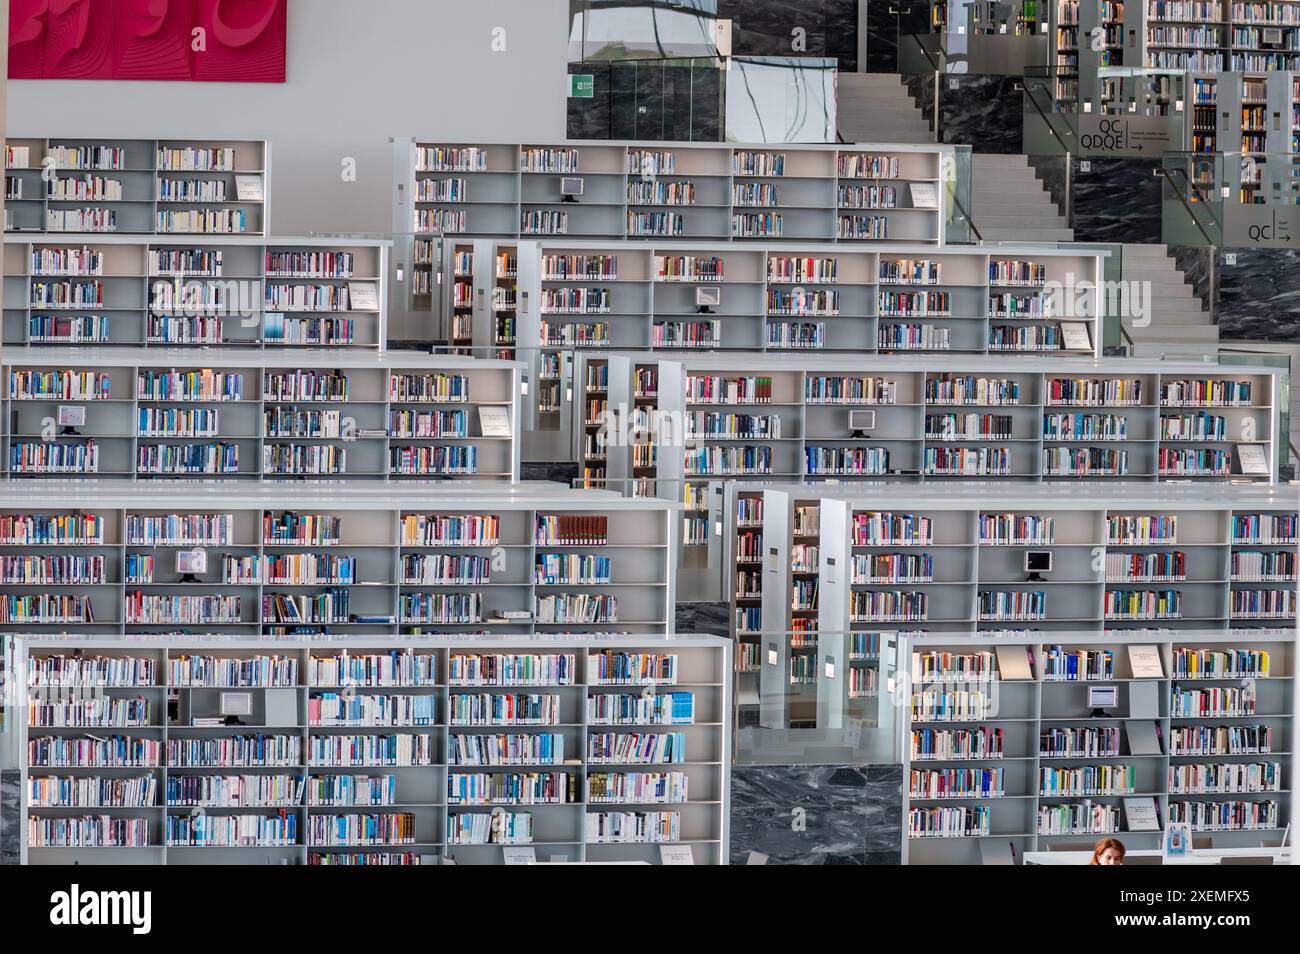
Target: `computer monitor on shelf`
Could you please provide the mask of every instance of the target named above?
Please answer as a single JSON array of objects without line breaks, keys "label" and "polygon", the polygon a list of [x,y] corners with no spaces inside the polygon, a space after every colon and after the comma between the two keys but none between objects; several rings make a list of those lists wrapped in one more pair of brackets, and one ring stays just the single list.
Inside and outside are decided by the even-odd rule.
[{"label": "computer monitor on shelf", "polygon": [[1106,710],[1115,708],[1118,703],[1118,690],[1116,686],[1093,685],[1087,688],[1087,703],[1093,717],[1103,718],[1107,715]]},{"label": "computer monitor on shelf", "polygon": [[198,583],[197,574],[207,572],[207,551],[199,547],[191,550],[182,550],[176,552],[176,571],[180,576],[180,582],[187,583]]},{"label": "computer monitor on shelf", "polygon": [[1024,568],[1027,575],[1026,582],[1044,582],[1042,573],[1051,573],[1053,566],[1053,552],[1046,550],[1027,550],[1024,555]]},{"label": "computer monitor on shelf", "polygon": [[61,435],[77,435],[75,428],[84,426],[86,422],[86,407],[78,405],[60,405],[57,409],[57,421],[62,430]]},{"label": "computer monitor on shelf", "polygon": [[560,187],[563,202],[576,202],[578,197],[583,195],[585,186],[584,179],[580,177],[562,177]]},{"label": "computer monitor on shelf", "polygon": [[876,410],[849,410],[849,429],[853,438],[866,438],[870,436],[869,432],[876,428]]},{"label": "computer monitor on shelf", "polygon": [[720,306],[722,295],[722,289],[717,287],[695,287],[695,297],[698,314],[712,314],[712,308]]}]

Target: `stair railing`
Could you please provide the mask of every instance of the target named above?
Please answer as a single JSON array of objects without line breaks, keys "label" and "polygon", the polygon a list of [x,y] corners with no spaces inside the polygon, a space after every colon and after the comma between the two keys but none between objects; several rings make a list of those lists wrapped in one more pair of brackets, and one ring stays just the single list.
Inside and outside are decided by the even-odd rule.
[{"label": "stair railing", "polygon": [[[1072,145],[1066,143],[1065,139],[1057,129],[1049,114],[1045,112],[1034,94],[1034,90],[1039,90],[1050,96],[1051,92],[1046,86],[1039,82],[1031,82],[1032,78],[1026,76],[1022,82],[1015,85],[1013,89],[1024,93],[1026,99],[1034,108],[1039,115],[1050,134],[1056,139],[1067,156],[1073,152]],[[1073,139],[1075,134],[1066,122],[1065,135]]]},{"label": "stair railing", "polygon": [[[940,123],[941,117],[940,102],[941,76],[945,71],[942,60],[943,50],[939,50],[939,59],[935,58],[922,42],[919,35],[913,33],[907,35],[915,44],[931,67],[932,91],[933,98],[932,141],[936,143],[940,142]],[[899,12],[891,7],[890,12],[895,14]]]},{"label": "stair railing", "polygon": [[[1220,245],[1205,227],[1193,206],[1198,205],[1209,217],[1217,232],[1222,232],[1222,227],[1210,208],[1207,201],[1203,199],[1194,203],[1178,184],[1170,170],[1161,165],[1152,170],[1154,175],[1165,179],[1180,202],[1186,210],[1189,217],[1206,240],[1207,245],[1214,246]],[[1189,184],[1199,194],[1199,190],[1184,170],[1178,169]]]},{"label": "stair railing", "polygon": [[973,216],[960,200],[956,188],[951,191],[951,197],[954,204],[959,213],[965,218],[970,227],[970,229],[976,240],[973,244],[980,245],[984,244],[985,239],[978,228]]}]

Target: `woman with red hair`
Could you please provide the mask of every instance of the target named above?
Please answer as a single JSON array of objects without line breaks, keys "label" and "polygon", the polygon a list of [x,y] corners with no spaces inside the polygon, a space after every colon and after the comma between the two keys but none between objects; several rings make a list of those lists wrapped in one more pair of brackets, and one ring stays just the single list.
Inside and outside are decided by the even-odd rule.
[{"label": "woman with red hair", "polygon": [[1103,838],[1097,842],[1094,848],[1090,865],[1122,865],[1126,854],[1126,848],[1120,840],[1113,838]]}]

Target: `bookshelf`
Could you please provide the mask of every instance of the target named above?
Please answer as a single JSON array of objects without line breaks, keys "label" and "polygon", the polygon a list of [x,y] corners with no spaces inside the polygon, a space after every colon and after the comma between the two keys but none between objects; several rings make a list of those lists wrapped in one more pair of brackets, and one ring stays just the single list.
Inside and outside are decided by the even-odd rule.
[{"label": "bookshelf", "polygon": [[[423,479],[510,481],[518,475],[519,365],[509,362],[407,352],[366,353],[363,349],[314,352],[314,370],[302,370],[300,353],[281,350],[98,349],[6,348],[0,366],[4,381],[3,474],[32,480],[73,475],[160,480],[201,476],[247,479],[351,478],[395,482]],[[504,414],[505,434],[484,426],[485,415]],[[81,415],[81,424],[62,427],[60,414]]]},{"label": "bookshelf", "polygon": [[1119,0],[1057,0],[1046,7],[1050,20],[1051,48],[1054,66],[1054,109],[1059,112],[1093,112],[1101,114],[1117,114],[1123,111],[1119,79],[1102,71],[1125,66],[1124,24],[1126,3]]},{"label": "bookshelf", "polygon": [[749,365],[816,351],[817,362],[866,353],[905,359],[922,354],[973,356],[995,354],[1017,360],[1032,354],[1048,361],[1097,355],[1100,337],[1095,293],[1101,258],[1069,252],[1009,247],[995,255],[976,249],[920,257],[904,246],[862,252],[823,246],[748,246],[521,243],[519,255],[519,343],[528,351],[529,377],[543,383],[531,404],[533,434],[524,453],[529,460],[566,445],[579,430],[572,426],[575,360],[599,352],[652,350],[663,355],[745,351]]},{"label": "bookshelf", "polygon": [[389,241],[360,239],[331,242],[308,238],[188,237],[143,238],[123,234],[33,239],[9,234],[4,247],[3,340],[6,345],[31,345],[166,348],[216,346],[290,351],[308,347],[334,347],[382,352],[387,346]]},{"label": "bookshelf", "polygon": [[[886,483],[952,487],[1001,481],[1030,489],[1058,483],[1076,485],[1238,483],[1271,484],[1275,479],[1276,379],[1268,373],[1169,362],[970,359],[941,365],[933,359],[883,358],[812,360],[808,357],[699,355],[677,361],[652,352],[577,355],[575,380],[595,374],[605,379],[607,417],[588,420],[586,406],[574,412],[575,454],[581,457],[598,432],[606,437],[589,479],[632,494],[660,496],[683,503],[680,566],[703,570],[727,565],[725,542],[709,529],[725,519],[724,487],[733,482],[836,484]],[[1211,381],[1249,386],[1251,397],[1234,406],[1200,407],[1183,385]],[[704,576],[687,575],[683,599],[720,599]],[[1243,473],[1242,455],[1260,452],[1269,463],[1262,474]],[[852,426],[850,414],[875,414],[866,431]],[[638,382],[653,380],[656,398],[646,397]]]},{"label": "bookshelf", "polygon": [[1124,5],[1125,30],[1140,58],[1132,63],[1150,68],[1205,73],[1258,73],[1296,69],[1300,62],[1300,13],[1294,0],[1281,0],[1271,3],[1257,3],[1244,0],[1150,0],[1146,3],[1129,2]]},{"label": "bookshelf", "polygon": [[671,631],[675,595],[671,556],[675,524],[670,503],[651,499],[627,500],[605,491],[582,492],[544,483],[446,490],[410,484],[376,486],[347,480],[315,487],[306,508],[298,485],[160,484],[145,497],[103,483],[45,483],[0,494],[0,535],[4,574],[0,592],[0,632],[49,634],[77,631],[99,636],[211,633],[255,637],[290,635],[371,636],[502,634],[537,637],[564,634],[662,635]]},{"label": "bookshelf", "polygon": [[238,235],[266,235],[269,230],[270,143],[258,140],[43,138],[9,136],[6,140],[6,232]]},{"label": "bookshelf", "polygon": [[806,145],[739,145],[732,147],[692,143],[447,144],[401,139],[396,144],[395,232],[415,232],[416,242],[439,238],[487,238],[566,237],[573,240],[614,239],[740,241],[779,239],[852,243],[882,241],[926,245],[943,244],[943,212],[920,195],[938,194],[949,149],[943,146],[854,144],[850,147]]},{"label": "bookshelf", "polygon": [[[19,642],[20,670],[34,702],[21,741],[26,864],[439,864],[504,864],[513,849],[532,850],[537,861],[661,862],[661,845],[684,846],[697,864],[727,864],[730,757],[730,644],[718,637],[533,639],[502,638],[378,641],[358,637],[324,643],[197,639],[68,642],[28,636]],[[219,717],[223,704],[245,710],[234,727]],[[79,701],[92,689],[99,704]]]},{"label": "bookshelf", "polygon": [[[1158,494],[1127,484],[1075,489],[1068,499],[1044,486],[1019,490],[996,484],[911,493],[850,487],[737,483],[727,489],[729,551],[719,563],[727,567],[738,665],[749,663],[758,687],[752,708],[769,728],[795,720],[800,692],[818,701],[816,728],[826,728],[856,705],[847,684],[827,676],[787,693],[778,664],[801,651],[817,657],[843,654],[846,638],[860,643],[864,655],[874,660],[901,638],[942,639],[973,636],[1045,640],[1059,633],[1104,637],[1121,642],[1192,631],[1236,636],[1294,629],[1296,599],[1295,501],[1268,489],[1237,488],[1218,494],[1173,487]],[[1051,567],[1034,580],[1024,566],[1029,553],[1047,554]],[[816,592],[816,612],[800,612],[791,592]],[[799,514],[816,513],[816,526]]]},{"label": "bookshelf", "polygon": [[[820,581],[818,626],[827,633],[850,632],[864,625],[905,623],[928,631],[965,633],[1008,630],[1126,632],[1157,628],[1215,630],[1287,626],[1295,617],[1295,544],[1290,536],[1275,535],[1275,550],[1236,530],[1238,522],[1258,513],[1290,527],[1295,518],[1293,502],[1268,489],[1232,488],[1213,493],[1178,487],[1158,495],[1130,484],[1077,489],[1066,499],[1050,488],[971,487],[882,495],[867,488],[826,486],[818,493],[781,488],[763,503],[765,527],[787,499],[792,513],[800,507],[816,509],[820,516],[821,557],[855,569]],[[907,515],[907,525],[930,526],[909,545],[920,549],[888,556],[905,558],[914,554],[931,558],[924,572],[858,570],[854,558],[893,545],[894,536],[876,534],[872,522],[879,513]],[[1023,564],[1026,550],[1051,554],[1045,579],[1031,582]],[[901,588],[916,596],[900,610],[876,608],[871,594],[889,596]],[[774,631],[798,629],[798,619],[764,609],[763,628]],[[781,563],[804,564],[794,547]],[[782,543],[764,538],[769,551]],[[1169,519],[1150,529],[1152,517]]]},{"label": "bookshelf", "polygon": [[[1130,848],[1159,849],[1162,828],[1169,820],[1190,820],[1196,838],[1210,838],[1213,847],[1242,847],[1280,838],[1290,819],[1295,662],[1293,631],[1230,634],[1190,631],[1118,642],[1103,636],[1070,634],[1012,642],[981,637],[913,639],[904,770],[904,864],[1018,863],[1026,851],[1085,847],[1112,832]],[[1088,687],[1114,687],[1118,704],[1098,710],[1088,706]],[[1139,803],[1155,816],[1155,830],[1130,822]]]}]

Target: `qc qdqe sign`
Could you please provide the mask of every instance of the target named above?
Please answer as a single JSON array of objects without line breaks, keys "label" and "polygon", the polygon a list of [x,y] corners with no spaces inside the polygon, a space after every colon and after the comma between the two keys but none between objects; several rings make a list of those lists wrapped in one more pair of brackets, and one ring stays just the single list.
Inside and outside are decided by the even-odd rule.
[{"label": "qc qdqe sign", "polygon": [[1078,140],[1081,154],[1095,156],[1146,156],[1157,159],[1170,145],[1171,141],[1168,126],[1168,120],[1164,117],[1124,116],[1100,116],[1085,114],[1078,116],[1079,130]]}]

